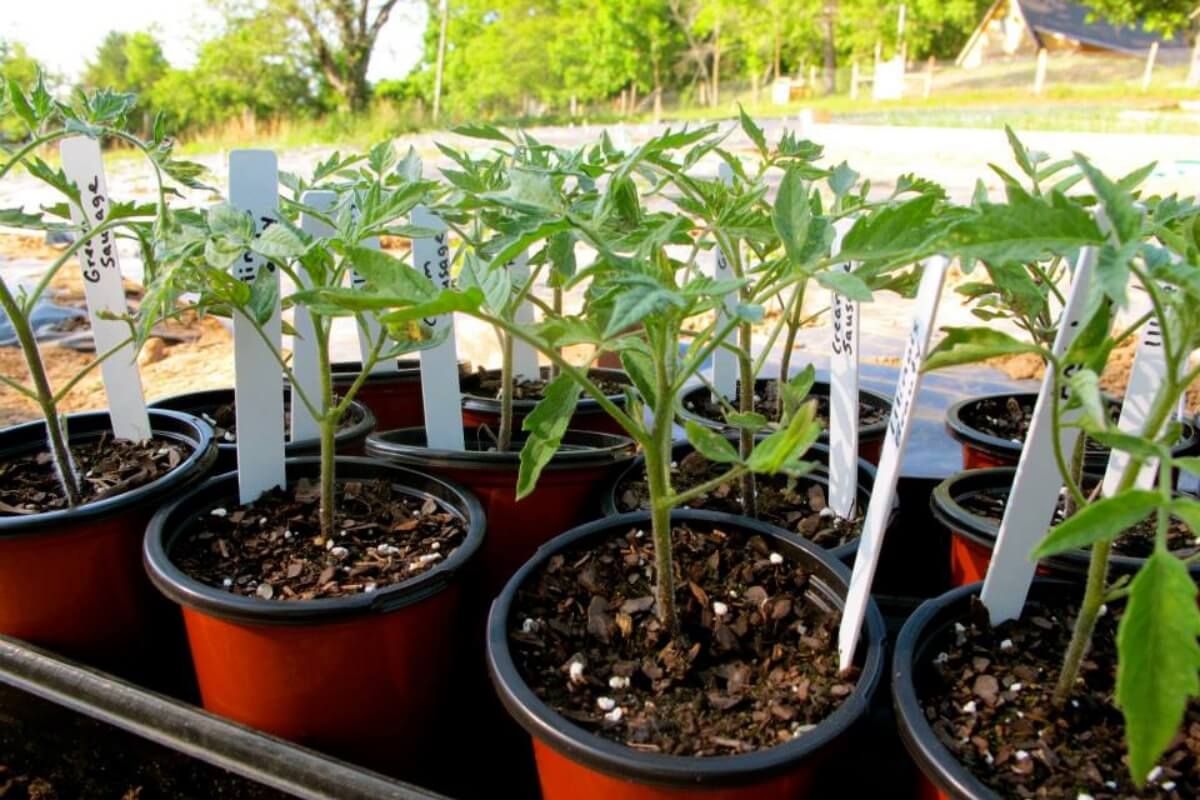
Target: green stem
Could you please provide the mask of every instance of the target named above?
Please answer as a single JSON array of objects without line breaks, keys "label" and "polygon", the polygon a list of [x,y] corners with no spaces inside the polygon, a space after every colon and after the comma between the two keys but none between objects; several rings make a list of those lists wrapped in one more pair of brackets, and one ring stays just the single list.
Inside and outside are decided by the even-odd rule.
[{"label": "green stem", "polygon": [[[317,415],[320,443],[320,493],[319,520],[322,537],[326,539],[333,537],[336,500],[336,434],[340,418],[333,397],[333,380],[324,320],[318,315],[312,314],[312,322],[319,366],[321,400],[320,404],[321,414]],[[367,371],[365,363],[363,373]]]},{"label": "green stem", "polygon": [[657,393],[654,412],[654,421],[650,441],[644,446],[647,481],[650,497],[652,532],[656,570],[655,595],[657,617],[671,636],[675,635],[678,625],[675,603],[675,586],[672,553],[671,511],[677,498],[672,496],[670,482],[670,458],[673,421],[673,398],[669,391],[671,384],[662,348],[656,347],[653,352]]},{"label": "green stem", "polygon": [[500,416],[499,429],[497,437],[497,451],[506,452],[511,448],[513,431],[514,359],[514,341],[513,336],[501,333],[502,350],[500,409]]},{"label": "green stem", "polygon": [[692,500],[703,496],[709,492],[743,475],[748,469],[743,465],[737,465],[719,476],[689,489],[683,492],[672,495],[672,506],[677,507],[687,504]]}]

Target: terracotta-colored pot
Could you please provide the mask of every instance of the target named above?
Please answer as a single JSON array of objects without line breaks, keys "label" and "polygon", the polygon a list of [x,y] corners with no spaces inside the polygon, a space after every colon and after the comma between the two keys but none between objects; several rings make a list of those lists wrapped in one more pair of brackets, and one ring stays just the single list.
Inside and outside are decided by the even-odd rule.
[{"label": "terracotta-colored pot", "polygon": [[[151,403],[149,407],[177,411],[198,416],[212,413],[215,409],[234,403],[235,395],[233,388],[224,388],[185,393],[164,398]],[[357,422],[337,431],[335,438],[337,452],[342,455],[361,455],[366,437],[376,427],[376,420],[370,408],[357,401],[352,401],[347,413]],[[237,469],[237,443],[217,440],[218,457],[213,470],[214,475]],[[319,455],[320,439],[313,438],[304,440],[287,441],[285,445],[285,458],[297,458]],[[289,407],[291,400],[285,390],[285,408]]]},{"label": "terracotta-colored pot", "polygon": [[[419,358],[403,358],[396,361],[397,371],[375,372],[367,377],[354,399],[368,407],[375,416],[377,430],[387,430],[424,425],[424,415]],[[361,371],[361,362],[335,362],[331,368],[335,392],[344,392],[354,383]],[[460,361],[459,368],[462,375],[468,375],[468,364]]]},{"label": "terracotta-colored pot", "polygon": [[[485,426],[493,432],[499,430],[500,416],[500,399],[479,394],[480,373],[472,373],[463,377],[462,385],[463,399],[463,422],[465,427],[472,430]],[[589,431],[625,436],[625,431],[600,405],[595,399],[581,394],[569,426],[570,430]],[[513,430],[519,432],[523,420],[536,406],[538,401],[529,399],[513,399]],[[589,372],[591,376],[625,384],[629,382],[628,376],[619,369],[592,368]],[[623,394],[607,395],[612,403],[621,409],[625,409],[625,398]],[[542,367],[543,378],[549,378],[549,367]],[[498,370],[490,370],[486,374],[494,378],[498,376]]]},{"label": "terracotta-colored pot", "polygon": [[[874,465],[878,465],[886,432],[891,406],[891,400],[884,395],[861,387],[859,393],[860,402],[870,405],[884,412],[884,418],[876,423],[859,425],[859,457]],[[679,416],[685,420],[692,420],[711,429],[724,431],[736,430],[723,421],[712,420],[691,410],[709,401],[710,391],[706,386],[699,386],[682,393],[679,402]],[[829,381],[816,381],[810,391],[810,396],[828,397],[830,392]],[[768,383],[774,379],[760,378],[755,381],[756,392],[761,396],[766,390]],[[828,444],[828,430],[824,430],[819,440],[822,444]]]},{"label": "terracotta-colored pot", "polygon": [[368,437],[366,446],[369,456],[424,470],[465,485],[480,499],[488,519],[488,535],[481,561],[485,593],[488,601],[541,545],[568,528],[597,516],[601,493],[613,471],[635,457],[634,443],[626,437],[603,433],[567,431],[561,448],[542,472],[535,491],[520,502],[516,500],[519,454],[525,438],[516,436],[511,450],[503,453],[480,449],[480,444],[468,430],[468,449],[460,452],[427,448],[423,427],[375,433]]},{"label": "terracotta-colored pot", "polygon": [[[516,591],[553,555],[587,542],[623,534],[632,526],[649,526],[649,514],[640,512],[601,519],[566,532],[549,543],[517,572],[493,605],[488,620],[487,659],[494,686],[509,713],[532,736],[543,800],[681,800],[688,797],[709,800],[786,800],[823,796],[822,768],[828,756],[847,744],[854,724],[866,715],[871,698],[883,674],[883,617],[871,602],[858,655],[862,671],[855,689],[833,714],[802,736],[782,745],[742,755],[695,758],[641,752],[588,732],[549,707],[522,678],[514,662],[508,640]],[[841,609],[850,577],[846,568],[826,552],[777,529],[740,516],[682,509],[673,513],[673,519],[693,524],[751,531],[773,542],[772,549],[804,563],[811,570],[813,593],[828,606]]]},{"label": "terracotta-colored pot", "polygon": [[[217,456],[210,427],[200,419],[178,412],[151,410],[150,419],[153,435],[184,446],[192,452],[173,471],[137,489],[75,508],[32,515],[0,516],[0,634],[16,637],[95,664],[122,671],[143,656],[160,632],[152,626],[157,598],[140,567],[140,547],[146,524],[162,503],[208,474]],[[0,431],[0,451],[6,459],[46,449],[45,422],[35,421]],[[95,441],[112,428],[108,412],[91,412],[67,416],[68,439],[73,443]]]},{"label": "terracotta-colored pot", "polygon": [[[242,597],[194,580],[175,566],[170,557],[175,543],[192,532],[210,508],[237,506],[236,473],[215,477],[155,514],[148,527],[144,550],[145,569],[161,592],[181,605],[204,708],[251,726],[358,762],[400,773],[418,768],[435,747],[440,712],[455,692],[454,671],[461,643],[454,634],[461,619],[460,596],[469,578],[464,574],[482,548],[486,521],[480,504],[467,490],[452,483],[372,459],[338,457],[337,480],[390,480],[397,491],[432,499],[469,526],[465,541],[436,567],[404,583],[347,597],[290,601]],[[319,476],[319,459],[304,458],[287,461],[288,482]]]}]

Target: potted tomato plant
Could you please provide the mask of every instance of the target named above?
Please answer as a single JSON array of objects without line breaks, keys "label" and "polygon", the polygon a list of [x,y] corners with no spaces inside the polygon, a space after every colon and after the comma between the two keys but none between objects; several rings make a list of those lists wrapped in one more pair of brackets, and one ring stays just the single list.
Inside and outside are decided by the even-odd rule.
[{"label": "potted tomato plant", "polygon": [[[935,793],[952,797],[1055,796],[1187,797],[1198,793],[1195,731],[1200,723],[1200,612],[1191,567],[1198,559],[1193,551],[1173,549],[1176,519],[1195,532],[1200,524],[1196,500],[1172,492],[1171,471],[1198,469],[1195,460],[1171,453],[1180,427],[1170,419],[1180,396],[1198,375],[1186,365],[1199,331],[1193,308],[1198,267],[1194,199],[1141,197],[1136,190],[1150,170],[1142,169],[1117,181],[1107,178],[1081,155],[1074,158],[1106,220],[1104,234],[1082,205],[1055,191],[1036,197],[1010,184],[1008,204],[985,204],[953,235],[963,252],[1008,250],[1011,260],[1031,261],[1050,244],[1095,248],[1095,301],[1086,305],[1080,332],[1062,355],[992,329],[955,329],[941,346],[940,362],[972,363],[1004,353],[1033,352],[1045,360],[1053,383],[1050,393],[1055,465],[1076,510],[1049,530],[1030,558],[1058,557],[1088,547],[1087,572],[1082,584],[1035,579],[1020,616],[992,625],[978,601],[979,585],[964,586],[923,605],[904,627],[896,646],[893,691],[903,737]],[[1144,421],[1132,432],[1114,426],[1098,389],[1098,374],[1125,331],[1114,332],[1113,307],[1123,305],[1133,291],[1146,291],[1152,311],[1134,325],[1152,325],[1161,331],[1162,376],[1147,392]],[[1115,485],[1103,495],[1085,494],[1060,438],[1068,412],[1086,435],[1129,457]],[[1153,545],[1129,575],[1112,570],[1118,540],[1149,517],[1153,522]],[[1142,470],[1155,459],[1160,468]]]},{"label": "potted tomato plant", "polygon": [[[15,332],[28,375],[0,375],[5,386],[35,403],[41,419],[0,431],[0,476],[0,632],[113,667],[130,668],[151,655],[149,642],[164,629],[152,629],[153,594],[138,565],[141,531],[160,503],[205,475],[216,456],[210,427],[194,416],[145,410],[139,386],[123,387],[133,395],[110,400],[111,412],[62,413],[59,405],[84,376],[111,360],[136,375],[133,358],[155,322],[177,311],[147,297],[136,314],[126,311],[116,250],[118,237],[139,243],[148,277],[157,271],[156,240],[173,213],[166,204],[171,179],[193,187],[200,168],[174,158],[160,120],[150,141],[142,141],[124,129],[134,96],[104,91],[82,95],[69,105],[52,99],[40,77],[28,91],[10,79],[0,111],[26,124],[26,135],[0,162],[0,179],[21,169],[61,194],[63,201],[32,214],[19,207],[0,212],[0,224],[32,231],[76,231],[80,235],[48,267],[34,286],[15,287],[0,278],[0,308]],[[51,387],[29,314],[46,296],[53,277],[79,258],[85,283],[107,286],[121,306],[101,323],[116,327],[115,345],[102,345],[97,333],[97,357],[59,387]],[[128,145],[150,163],[158,192],[152,204],[111,203],[103,186],[98,144],[87,144],[95,154],[85,186],[41,158],[41,150],[81,136],[98,143]],[[145,438],[116,435],[113,419],[135,419]]]},{"label": "potted tomato plant", "polygon": [[[308,312],[318,365],[319,390],[308,392],[275,346],[270,353],[291,384],[294,400],[311,414],[319,429],[319,457],[283,460],[282,446],[276,456],[286,467],[286,480],[243,503],[238,496],[247,468],[212,479],[161,509],[148,526],[143,556],[154,585],[182,607],[203,704],[210,710],[264,730],[391,770],[417,769],[430,750],[439,709],[452,685],[459,640],[451,634],[460,620],[465,574],[484,541],[485,517],[475,496],[454,483],[377,460],[337,456],[337,427],[377,359],[389,352],[420,349],[436,341],[420,323],[387,332],[380,324],[355,383],[336,395],[329,357],[330,330],[335,317],[373,315],[399,305],[428,307],[438,299],[434,284],[407,265],[363,243],[406,219],[432,188],[419,178],[395,181],[368,165],[363,184],[341,192],[330,209],[303,208],[327,220],[327,235],[312,236],[282,217],[256,235],[252,215],[221,204],[173,232],[168,250],[171,266],[163,281],[173,290],[197,292],[200,308],[240,315],[261,335],[280,299],[275,270],[288,276],[295,287],[283,304]],[[248,252],[270,261],[246,282],[231,278],[229,271]],[[351,268],[366,279],[360,287],[343,286]]]}]

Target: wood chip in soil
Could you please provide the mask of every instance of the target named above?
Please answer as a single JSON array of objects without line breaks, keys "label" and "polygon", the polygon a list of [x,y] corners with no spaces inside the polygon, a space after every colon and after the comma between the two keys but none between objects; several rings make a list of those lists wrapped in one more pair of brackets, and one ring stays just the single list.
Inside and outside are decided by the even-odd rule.
[{"label": "wood chip in soil", "polygon": [[980,605],[973,615],[980,622],[963,621],[961,629],[951,628],[928,652],[935,654],[927,683],[917,688],[928,720],[939,739],[969,771],[1003,797],[1075,800],[1086,794],[1098,800],[1125,798],[1167,798],[1171,800],[1200,797],[1200,701],[1190,703],[1181,731],[1162,758],[1151,782],[1140,792],[1131,781],[1125,760],[1123,715],[1113,704],[1116,656],[1115,635],[1121,609],[1112,607],[1098,622],[1092,648],[1084,661],[1079,685],[1064,708],[1055,708],[1052,695],[1077,609],[1029,603],[1021,620],[990,627]]},{"label": "wood chip in soil", "polygon": [[[755,475],[758,506],[757,519],[795,533],[825,548],[835,548],[854,540],[860,535],[863,517],[861,508],[852,520],[838,518],[827,505],[826,485],[809,477],[792,478],[779,473],[773,476]],[[720,476],[726,470],[726,466],[711,462],[698,452],[692,451],[671,466],[671,486],[679,493]],[[741,501],[741,484],[738,479],[720,485],[715,489],[688,503],[686,507],[735,514],[744,514]],[[627,477],[617,486],[615,494],[619,512],[649,509],[649,488],[643,472],[639,475]]]},{"label": "wood chip in soil", "polygon": [[[90,440],[76,443],[70,447],[84,504],[109,498],[139,488],[169,473],[190,455],[189,449],[176,442],[158,438],[139,443],[114,438],[110,432]],[[0,516],[25,515],[67,509],[67,505],[50,451],[36,451],[0,464]]]},{"label": "wood chip in soil", "polygon": [[[987,397],[962,409],[960,416],[964,423],[976,430],[996,438],[1007,440],[1019,445],[1024,443],[1029,428],[1032,423],[1034,408],[1034,397]],[[1085,446],[1088,456],[1101,457],[1109,452],[1108,448],[1088,438]],[[1114,423],[1119,418],[1120,404],[1113,403],[1108,406]]]},{"label": "wood chip in soil", "polygon": [[432,500],[394,491],[390,483],[382,481],[346,481],[339,484],[334,536],[322,537],[318,519],[319,486],[303,479],[288,490],[274,489],[249,505],[211,506],[203,511],[171,553],[173,563],[195,580],[242,596],[281,600],[303,600],[338,597],[379,590],[406,581],[444,563],[465,540],[466,528],[461,519]]},{"label": "wood chip in soil", "polygon": [[716,528],[709,530],[680,525],[673,532],[680,633],[672,639],[656,618],[653,596],[653,553],[649,531],[633,530],[553,556],[529,580],[514,599],[510,638],[518,670],[535,692],[552,707],[587,730],[640,751],[686,756],[713,756],[751,752],[799,738],[830,715],[856,687],[858,671],[839,676],[835,637],[840,616],[808,598],[810,576],[800,564],[773,551],[764,537]]},{"label": "wood chip in soil", "polygon": [[[772,379],[765,383],[765,389],[754,397],[754,411],[773,421],[778,421],[779,417],[778,380]],[[688,400],[685,406],[689,412],[716,422],[725,423],[725,411],[722,405],[712,400],[709,392],[692,396],[701,398]],[[869,401],[859,400],[859,429],[885,421],[888,416],[888,411]],[[829,426],[830,410],[830,401],[828,395],[818,394],[810,394],[809,398],[817,401],[816,419],[827,432]],[[729,401],[735,408],[739,408],[741,386],[739,381],[733,400]]]}]

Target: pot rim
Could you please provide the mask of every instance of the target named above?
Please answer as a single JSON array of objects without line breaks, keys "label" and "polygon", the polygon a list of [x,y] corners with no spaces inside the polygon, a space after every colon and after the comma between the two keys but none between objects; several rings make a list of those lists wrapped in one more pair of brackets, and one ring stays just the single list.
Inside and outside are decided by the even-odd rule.
[{"label": "pot rim", "polygon": [[[859,429],[860,442],[864,440],[871,441],[883,438],[886,433],[892,405],[890,398],[884,394],[874,390],[860,386],[859,391],[860,404],[864,402],[884,411],[885,415],[881,421],[867,425],[860,424]],[[708,387],[699,383],[679,393],[676,401],[677,415],[686,420],[690,419],[711,429],[724,431],[736,429],[726,424],[693,412],[686,407],[686,401],[697,394],[709,391]],[[831,388],[830,381],[817,379],[813,385],[809,395],[829,396]],[[764,384],[778,378],[757,377],[754,385]],[[828,429],[821,432],[819,442],[827,442],[829,434]]]},{"label": "pot rim", "polygon": [[[463,408],[469,411],[498,414],[500,410],[500,399],[471,393],[469,389],[464,388],[462,394]],[[589,376],[594,375],[629,385],[631,380],[623,370],[603,367],[591,367],[588,371]],[[607,414],[596,399],[582,393],[576,404],[576,412]],[[525,413],[531,412],[540,400],[513,398],[513,410]],[[619,407],[624,407],[625,397],[623,393],[606,395],[608,400]],[[481,373],[473,372],[464,376],[464,383],[469,382]],[[497,374],[502,371],[498,369],[483,370],[483,374]],[[538,368],[548,376],[550,367],[542,366]]]},{"label": "pot rim", "polygon": [[[413,467],[429,467],[447,469],[500,470],[510,471],[520,465],[520,447],[503,452],[472,450],[457,451],[425,447],[426,428],[422,426],[374,432],[367,437],[365,449],[369,456]],[[614,434],[587,431],[567,430],[561,442],[577,449],[559,449],[544,469],[548,471],[608,466],[634,459],[637,447],[632,439]],[[513,444],[518,445],[525,440],[525,435],[514,435]],[[465,428],[466,440],[470,445],[473,431]]]},{"label": "pot rim", "polygon": [[[149,404],[150,408],[194,413],[185,409],[196,409],[235,403],[235,389],[231,387],[186,392],[161,398]],[[342,445],[363,438],[375,428],[376,418],[369,407],[357,400],[352,400],[348,409],[359,415],[358,421],[335,432],[335,444]],[[319,449],[319,437],[297,440],[285,439],[285,458]],[[236,442],[218,441],[214,439],[218,448],[223,451],[236,450]],[[290,393],[284,386],[285,410],[291,403]]]},{"label": "pot rim", "polygon": [[[644,466],[646,456],[640,451],[630,464],[610,479],[601,496],[601,512],[607,516],[628,513],[620,510],[616,501],[616,491],[622,482]],[[869,500],[877,471],[875,466],[861,457],[857,457],[858,467],[857,482],[858,509],[864,514]],[[828,487],[828,462],[829,446],[818,441],[809,448],[823,454],[824,461],[813,472],[803,476]],[[848,563],[856,555],[862,536],[833,548],[822,548],[835,557]],[[693,447],[687,438],[674,440],[671,447],[672,460],[679,460],[681,450],[693,451]],[[898,514],[899,497],[897,492],[893,498],[889,526]],[[727,429],[723,434],[727,439],[736,440],[737,432]],[[770,434],[762,432],[756,434],[756,442],[764,439]],[[791,536],[799,536],[793,532],[773,526]],[[865,478],[870,483],[864,483]]]},{"label": "pot rim", "polygon": [[[420,380],[420,359],[415,357],[401,357],[394,360],[398,368],[394,371],[371,373],[368,379],[370,383],[385,382],[411,382]],[[362,361],[347,360],[334,362],[330,365],[333,379],[336,385],[340,379],[352,379],[362,372]],[[460,374],[470,367],[465,360],[459,360]]]},{"label": "pot rim", "polygon": [[[150,520],[143,543],[143,564],[152,583],[168,598],[187,608],[230,621],[251,624],[292,624],[321,623],[353,616],[397,611],[434,595],[445,589],[479,551],[485,538],[486,520],[482,505],[472,493],[455,482],[369,458],[337,456],[339,479],[376,471],[391,475],[393,485],[416,497],[428,497],[467,522],[467,536],[454,553],[433,568],[410,579],[372,592],[334,598],[303,600],[267,600],[231,594],[191,577],[173,563],[168,553],[186,525],[200,515],[200,511],[221,504],[237,506],[237,472],[215,476],[162,508]],[[286,460],[289,486],[295,479],[317,475],[321,460],[314,456]]]},{"label": "pot rim", "polygon": [[[117,495],[70,508],[28,515],[0,516],[0,539],[46,533],[65,525],[78,525],[103,517],[120,513],[137,504],[147,503],[176,492],[203,476],[216,461],[217,451],[211,426],[196,416],[172,410],[148,408],[152,434],[191,446],[192,452],[173,469],[153,481]],[[45,420],[38,419],[0,430],[0,450],[8,456],[45,448]],[[112,432],[109,411],[93,411],[66,414],[68,444]]]},{"label": "pot rim", "polygon": [[[649,512],[633,512],[590,522],[564,533],[544,545],[514,574],[490,608],[487,626],[487,663],[492,682],[505,708],[529,734],[561,754],[593,769],[625,779],[678,788],[733,785],[764,779],[794,768],[798,760],[816,754],[868,713],[870,701],[883,675],[884,624],[874,600],[869,601],[859,654],[863,668],[854,690],[832,714],[798,739],[751,753],[708,757],[677,756],[640,752],[589,732],[557,712],[537,696],[519,674],[508,645],[508,623],[516,591],[541,564],[557,552],[589,538],[599,538],[610,530],[649,524]],[[779,546],[800,552],[824,568],[839,585],[818,581],[826,602],[841,610],[850,575],[846,567],[819,547],[783,534],[776,528],[736,515],[686,509],[672,512],[672,520],[737,526],[777,541]]]}]

